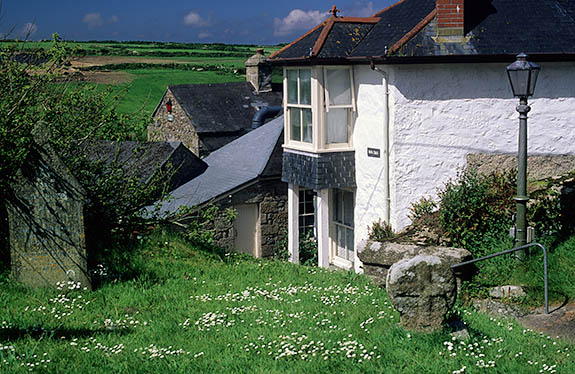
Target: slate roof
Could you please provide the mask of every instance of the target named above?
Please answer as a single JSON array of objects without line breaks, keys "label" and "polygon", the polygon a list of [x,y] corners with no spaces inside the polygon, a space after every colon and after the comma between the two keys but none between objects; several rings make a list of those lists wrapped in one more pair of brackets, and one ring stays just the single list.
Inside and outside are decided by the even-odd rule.
[{"label": "slate roof", "polygon": [[[319,63],[323,60],[346,62],[389,59],[390,63],[419,59],[423,60],[440,56],[444,59],[455,59],[465,56],[488,56],[494,59],[503,56],[513,56],[522,51],[531,55],[545,56],[549,59],[560,59],[568,55],[575,57],[575,0],[466,0],[465,5],[465,38],[448,40],[437,38],[435,0],[402,0],[370,17],[349,26],[358,28],[360,40],[351,41],[349,29],[343,32],[337,20],[332,16],[322,23],[315,31],[287,46],[270,57],[270,61],[287,63],[293,61]],[[338,25],[322,38],[318,33],[321,28],[322,32],[331,21]],[[317,53],[309,53],[310,44]],[[379,20],[374,24],[367,23],[375,18]]]},{"label": "slate roof", "polygon": [[[241,137],[212,153],[203,160],[209,165],[204,173],[173,191],[169,199],[160,203],[159,215],[168,215],[177,211],[180,206],[186,206],[191,207],[200,205],[225,194],[262,176],[281,175],[281,162],[276,162],[275,158],[281,159],[283,139],[283,115]],[[276,165],[277,170],[270,172],[270,165]],[[148,211],[155,211],[155,207],[149,207]]]},{"label": "slate roof", "polygon": [[170,187],[175,188],[203,173],[207,168],[207,164],[179,142],[148,142],[126,141],[97,141],[86,146],[84,151],[88,159],[95,161],[101,161],[107,164],[118,163],[127,171],[127,176],[136,176],[142,184],[148,183],[156,172],[170,162],[174,168]]},{"label": "slate roof", "polygon": [[257,93],[249,82],[237,82],[235,83],[200,84],[172,85],[168,87],[192,122],[197,134],[210,133],[239,132],[251,128],[251,122],[254,115],[261,107],[270,106],[278,106],[282,104],[282,90],[273,90],[269,92],[261,92]]}]

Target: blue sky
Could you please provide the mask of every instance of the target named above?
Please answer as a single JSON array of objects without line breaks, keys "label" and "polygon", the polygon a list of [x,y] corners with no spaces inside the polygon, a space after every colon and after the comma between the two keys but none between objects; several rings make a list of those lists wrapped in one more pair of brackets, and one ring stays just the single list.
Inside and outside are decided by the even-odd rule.
[{"label": "blue sky", "polygon": [[[224,1],[215,0],[193,1],[125,0],[103,0],[97,1],[75,0],[1,0],[0,36],[8,34],[7,38],[22,38],[27,34],[31,40],[46,39],[56,31],[66,40],[142,40],[188,42],[206,42],[272,44],[291,41],[326,18],[335,1],[295,0],[284,2],[270,0]],[[335,5],[341,10],[340,16],[369,16],[395,2],[396,0],[342,0]]]}]

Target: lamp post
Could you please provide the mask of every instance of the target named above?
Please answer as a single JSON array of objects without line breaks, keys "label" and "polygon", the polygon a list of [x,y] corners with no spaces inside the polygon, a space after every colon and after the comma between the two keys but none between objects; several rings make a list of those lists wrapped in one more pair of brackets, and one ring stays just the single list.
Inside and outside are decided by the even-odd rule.
[{"label": "lamp post", "polygon": [[540,70],[540,66],[531,62],[527,61],[528,56],[523,53],[517,55],[517,60],[506,68],[509,79],[514,96],[520,98],[520,104],[515,108],[519,113],[520,124],[519,128],[518,161],[517,195],[514,199],[516,204],[515,248],[527,244],[526,206],[528,201],[526,183],[527,159],[527,114],[530,110],[527,99],[533,95],[538,75]]}]

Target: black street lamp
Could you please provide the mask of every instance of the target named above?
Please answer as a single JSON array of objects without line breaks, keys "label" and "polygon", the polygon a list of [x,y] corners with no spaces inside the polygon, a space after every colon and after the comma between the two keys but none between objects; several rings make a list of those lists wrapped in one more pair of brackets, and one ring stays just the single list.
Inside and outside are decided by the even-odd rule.
[{"label": "black street lamp", "polygon": [[514,198],[516,205],[515,247],[524,246],[527,242],[526,206],[529,199],[527,195],[526,181],[527,161],[527,114],[531,109],[527,101],[528,97],[533,95],[540,68],[540,66],[531,62],[527,61],[528,56],[523,53],[517,55],[517,60],[507,67],[507,72],[514,96],[519,97],[520,103],[516,108],[520,115],[519,139],[518,152],[518,163],[517,196]]}]

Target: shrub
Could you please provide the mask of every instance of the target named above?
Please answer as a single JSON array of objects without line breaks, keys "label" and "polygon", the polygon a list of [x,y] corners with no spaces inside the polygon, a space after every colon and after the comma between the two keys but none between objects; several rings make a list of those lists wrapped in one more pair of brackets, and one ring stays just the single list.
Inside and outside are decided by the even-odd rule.
[{"label": "shrub", "polygon": [[[312,231],[307,231],[299,236],[299,256],[300,264],[307,266],[317,266],[318,262],[318,249],[317,240],[314,236]],[[280,260],[286,261],[289,260],[288,241],[288,233],[285,229],[280,240],[276,241],[274,248],[274,258]]]},{"label": "shrub", "polygon": [[466,169],[458,175],[457,179],[449,181],[438,193],[440,218],[442,226],[448,234],[454,245],[469,249],[475,257],[482,255],[490,250],[484,246],[490,244],[493,238],[504,238],[508,233],[510,227],[513,209],[514,179],[512,173],[502,174],[494,174],[487,176],[481,176],[471,169]]},{"label": "shrub", "polygon": [[395,234],[390,224],[378,218],[378,221],[374,222],[368,229],[368,236],[369,240],[378,241],[386,241],[394,238]]},{"label": "shrub", "polygon": [[421,219],[425,216],[430,215],[436,211],[438,207],[436,202],[430,197],[426,198],[427,197],[423,197],[417,202],[411,205],[409,218],[414,222]]}]

